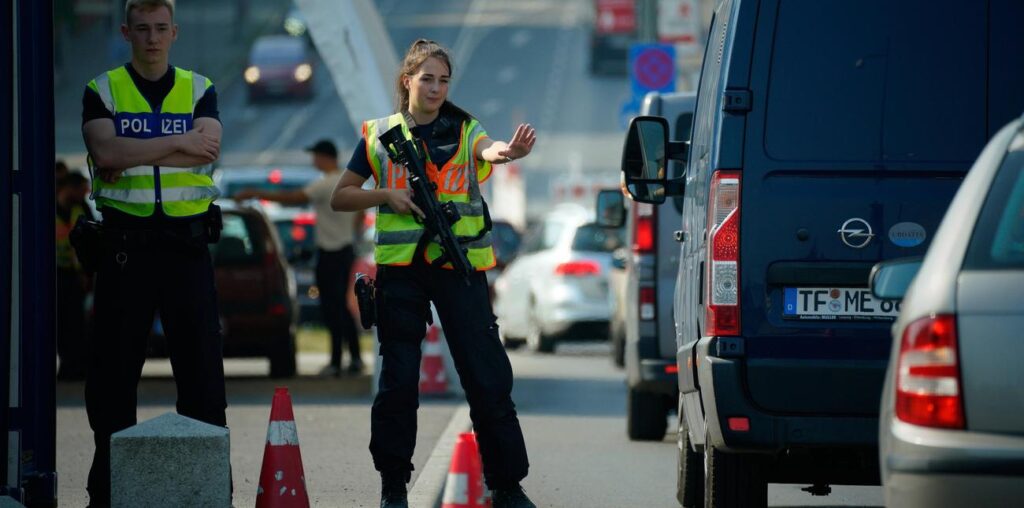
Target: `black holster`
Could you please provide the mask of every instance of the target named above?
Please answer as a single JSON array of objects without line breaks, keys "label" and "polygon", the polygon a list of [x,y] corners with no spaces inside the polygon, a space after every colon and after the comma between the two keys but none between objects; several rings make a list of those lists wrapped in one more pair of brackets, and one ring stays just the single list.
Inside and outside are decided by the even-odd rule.
[{"label": "black holster", "polygon": [[368,330],[374,326],[377,322],[376,303],[376,294],[375,281],[365,274],[361,273],[355,274],[355,292],[359,309],[360,318],[360,322],[363,328]]},{"label": "black holster", "polygon": [[97,222],[88,220],[84,217],[79,217],[69,235],[70,242],[83,269],[87,273],[92,273],[96,271],[100,259],[104,250],[102,240],[102,225]]}]

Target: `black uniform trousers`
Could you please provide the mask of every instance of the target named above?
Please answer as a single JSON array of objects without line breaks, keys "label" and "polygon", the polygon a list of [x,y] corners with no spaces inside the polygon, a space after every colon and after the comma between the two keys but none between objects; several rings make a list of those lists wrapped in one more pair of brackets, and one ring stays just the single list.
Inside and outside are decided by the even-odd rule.
[{"label": "black uniform trousers", "polygon": [[86,370],[87,326],[84,304],[86,293],[83,287],[83,278],[80,272],[71,268],[58,267],[56,281],[56,302],[57,350],[60,361],[58,379],[83,379]]},{"label": "black uniform trousers", "polygon": [[359,332],[354,318],[348,307],[347,293],[353,264],[355,259],[354,249],[349,245],[339,250],[331,251],[319,249],[316,270],[316,282],[319,290],[321,313],[331,335],[331,355],[330,364],[340,368],[343,343],[347,343],[351,365],[362,365],[359,340]]},{"label": "black uniform trousers", "polygon": [[146,354],[147,340],[153,325],[154,313],[158,310],[162,321],[177,389],[177,413],[214,425],[226,426],[226,402],[221,335],[212,261],[205,245],[173,241],[141,246],[113,247],[114,252],[124,252],[123,265],[116,261],[114,253],[105,252],[98,263],[94,304],[96,321],[86,385],[86,409],[97,447],[87,483],[90,499],[94,505],[108,504],[110,496],[110,438],[112,434],[136,424],[137,388]]},{"label": "black uniform trousers", "polygon": [[377,282],[378,329],[382,364],[378,392],[372,408],[370,449],[377,470],[387,474],[410,476],[417,429],[418,389],[421,359],[421,342],[425,335],[430,300],[434,302],[457,370],[470,406],[470,414],[481,452],[485,479],[492,489],[509,488],[526,477],[528,470],[528,459],[523,436],[511,396],[513,376],[509,359],[500,341],[489,297],[485,273],[473,273],[468,286],[462,276],[453,271],[418,263],[408,267],[388,266],[379,267]]}]

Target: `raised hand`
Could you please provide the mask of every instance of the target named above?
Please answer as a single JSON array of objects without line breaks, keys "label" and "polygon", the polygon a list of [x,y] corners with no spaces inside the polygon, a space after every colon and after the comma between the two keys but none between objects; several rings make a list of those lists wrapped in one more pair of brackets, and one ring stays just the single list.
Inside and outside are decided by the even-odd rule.
[{"label": "raised hand", "polygon": [[499,155],[506,158],[505,163],[525,157],[531,152],[536,140],[536,132],[534,128],[528,124],[520,124],[517,128],[512,138],[507,144],[504,150],[500,151]]}]

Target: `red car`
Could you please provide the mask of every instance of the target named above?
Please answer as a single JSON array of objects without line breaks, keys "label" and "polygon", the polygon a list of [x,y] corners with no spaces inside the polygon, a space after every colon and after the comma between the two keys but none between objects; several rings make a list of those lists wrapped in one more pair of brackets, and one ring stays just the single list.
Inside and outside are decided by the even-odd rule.
[{"label": "red car", "polygon": [[[218,202],[223,209],[223,228],[219,242],[210,246],[214,265],[221,325],[224,339],[224,357],[267,357],[270,361],[270,377],[290,377],[296,374],[295,342],[298,312],[295,277],[286,260],[275,227],[261,210],[249,207],[236,207],[227,202]],[[157,318],[150,350],[150,356],[163,356],[166,352],[162,326]]]}]

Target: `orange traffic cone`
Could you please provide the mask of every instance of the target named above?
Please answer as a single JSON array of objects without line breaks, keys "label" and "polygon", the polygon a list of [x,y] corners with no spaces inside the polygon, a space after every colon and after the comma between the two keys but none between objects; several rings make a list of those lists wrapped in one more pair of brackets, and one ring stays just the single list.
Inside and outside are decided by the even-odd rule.
[{"label": "orange traffic cone", "polygon": [[436,324],[432,324],[428,329],[424,345],[420,372],[419,393],[423,395],[442,395],[447,393],[448,387],[447,378],[442,357],[442,350],[440,338],[440,327]]},{"label": "orange traffic cone", "polygon": [[481,460],[474,432],[467,432],[460,435],[456,444],[444,491],[442,508],[488,508],[492,506],[491,494],[483,481]]},{"label": "orange traffic cone", "polygon": [[274,394],[263,461],[256,500],[256,508],[308,508],[310,505],[307,493],[291,399],[287,388],[277,387]]}]

